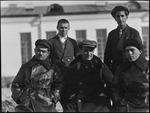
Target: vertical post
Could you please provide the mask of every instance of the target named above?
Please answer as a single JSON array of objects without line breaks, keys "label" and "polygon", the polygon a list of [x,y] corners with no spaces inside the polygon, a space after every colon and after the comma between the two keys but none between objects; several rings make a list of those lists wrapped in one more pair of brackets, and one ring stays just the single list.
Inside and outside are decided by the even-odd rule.
[{"label": "vertical post", "polygon": [[42,19],[43,15],[41,14],[39,15],[39,19],[38,32],[38,38],[41,39],[42,37]]}]

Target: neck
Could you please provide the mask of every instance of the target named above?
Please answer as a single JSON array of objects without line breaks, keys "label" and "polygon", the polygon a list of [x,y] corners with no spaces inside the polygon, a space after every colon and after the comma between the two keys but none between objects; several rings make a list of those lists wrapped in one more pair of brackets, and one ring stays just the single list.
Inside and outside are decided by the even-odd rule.
[{"label": "neck", "polygon": [[118,29],[123,29],[127,26],[125,25],[127,24],[118,26],[120,28]]}]

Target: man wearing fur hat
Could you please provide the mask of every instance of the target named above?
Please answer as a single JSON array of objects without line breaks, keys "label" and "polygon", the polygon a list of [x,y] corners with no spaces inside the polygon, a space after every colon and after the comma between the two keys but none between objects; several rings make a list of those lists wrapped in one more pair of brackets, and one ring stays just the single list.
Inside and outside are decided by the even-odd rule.
[{"label": "man wearing fur hat", "polygon": [[149,61],[148,61],[144,58],[141,56],[142,52],[142,43],[138,40],[134,38],[132,39],[126,39],[123,45],[124,52],[126,56],[127,60],[123,63],[118,66],[115,77],[113,81],[114,86],[113,95],[114,98],[113,99],[114,105],[117,111],[122,112],[148,112],[149,110]]},{"label": "man wearing fur hat", "polygon": [[61,73],[59,69],[56,65],[50,63],[49,57],[48,57],[50,53],[50,45],[48,41],[44,39],[40,39],[35,42],[35,46],[36,46],[34,50],[35,54],[32,58],[32,59],[27,62],[28,63],[22,64],[22,65],[19,71],[16,76],[12,82],[11,90],[12,92],[12,97],[14,100],[18,105],[15,109],[15,112],[51,112],[56,111],[55,108],[56,104],[60,98],[60,94],[62,90],[63,86],[62,80],[63,78]]},{"label": "man wearing fur hat", "polygon": [[[135,29],[127,25],[126,22],[128,18],[130,12],[128,8],[124,6],[117,6],[115,7],[114,8],[111,13],[112,17],[114,18],[118,25],[116,29],[112,30],[108,35],[106,46],[104,54],[104,61],[111,70],[113,73],[114,74],[118,65],[123,62],[124,62],[126,58],[125,57],[123,53],[123,43],[125,39],[132,38],[137,38],[141,43],[142,41],[138,31]],[[144,51],[143,53],[142,52],[144,58]]]},{"label": "man wearing fur hat", "polygon": [[111,83],[113,79],[113,76],[111,72],[107,66],[101,61],[101,59],[94,55],[94,51],[97,46],[97,43],[94,41],[89,40],[85,40],[81,43],[80,48],[81,46],[81,54],[76,57],[71,63],[69,66],[68,72],[65,78],[66,84],[65,82],[66,88],[66,98],[67,104],[64,110],[66,112],[109,112],[111,107],[110,100],[111,87]]}]

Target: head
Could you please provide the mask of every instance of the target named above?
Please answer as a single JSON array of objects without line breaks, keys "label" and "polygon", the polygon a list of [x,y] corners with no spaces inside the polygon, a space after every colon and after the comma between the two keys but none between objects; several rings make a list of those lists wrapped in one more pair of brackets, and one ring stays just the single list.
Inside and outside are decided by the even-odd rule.
[{"label": "head", "polygon": [[127,7],[123,6],[117,6],[112,10],[111,14],[115,20],[117,22],[118,26],[122,28],[126,26],[126,22],[128,18],[129,13],[129,9]]},{"label": "head", "polygon": [[69,28],[70,30],[70,25],[68,20],[64,19],[60,19],[57,24],[57,26],[58,34],[63,37],[64,37],[68,35]]},{"label": "head", "polygon": [[123,45],[124,50],[127,60],[133,62],[131,61],[136,61],[140,56],[142,52],[143,45],[142,42],[137,39],[126,39]]},{"label": "head", "polygon": [[83,40],[81,43],[80,48],[81,46],[81,52],[82,58],[84,61],[91,60],[92,60],[94,53],[95,47],[96,49],[97,43],[95,41],[87,40]]},{"label": "head", "polygon": [[35,54],[35,58],[39,60],[44,60],[49,56],[50,52],[50,46],[49,42],[45,39],[39,39],[35,42],[35,46],[36,46],[34,50]]}]

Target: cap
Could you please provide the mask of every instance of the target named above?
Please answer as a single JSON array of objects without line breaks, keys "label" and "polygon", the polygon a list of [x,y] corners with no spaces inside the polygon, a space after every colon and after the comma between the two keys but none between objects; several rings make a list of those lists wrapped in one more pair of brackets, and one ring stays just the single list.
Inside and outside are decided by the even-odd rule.
[{"label": "cap", "polygon": [[40,45],[41,45],[49,49],[50,49],[50,42],[49,44],[48,40],[44,39],[39,39],[35,42],[35,46]]},{"label": "cap", "polygon": [[115,16],[116,12],[121,11],[123,10],[127,12],[127,14],[128,16],[130,12],[128,8],[124,6],[118,6],[114,7],[115,8],[111,11],[111,15],[115,18]]},{"label": "cap", "polygon": [[83,46],[86,47],[96,48],[97,46],[97,45],[96,41],[88,40],[83,40],[81,43],[82,48]]},{"label": "cap", "polygon": [[133,46],[140,50],[142,50],[143,46],[142,42],[139,40],[135,38],[131,38],[133,39],[126,39],[124,43],[123,44],[124,51],[126,47],[129,46]]}]

